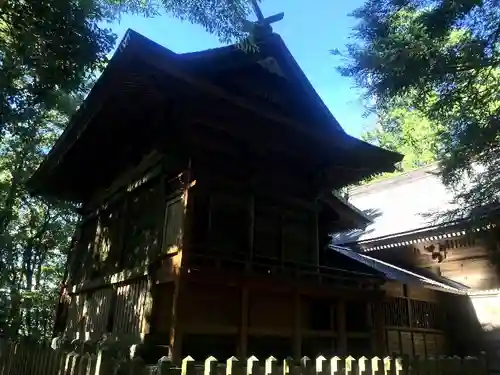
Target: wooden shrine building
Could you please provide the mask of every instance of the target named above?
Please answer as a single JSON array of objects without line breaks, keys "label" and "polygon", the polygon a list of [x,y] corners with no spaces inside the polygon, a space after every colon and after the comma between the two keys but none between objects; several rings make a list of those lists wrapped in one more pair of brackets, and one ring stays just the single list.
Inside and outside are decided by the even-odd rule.
[{"label": "wooden shrine building", "polygon": [[349,193],[349,202],[371,219],[371,223],[364,228],[351,230],[333,235],[334,249],[339,249],[349,256],[355,258],[370,258],[376,261],[389,263],[434,279],[446,279],[467,287],[468,304],[456,305],[458,311],[475,310],[473,318],[480,327],[480,334],[474,335],[476,344],[489,352],[491,361],[495,362],[496,369],[500,370],[500,235],[498,228],[500,210],[496,206],[470,213],[475,217],[467,216],[451,221],[446,214],[456,208],[453,199],[453,193],[445,187],[440,178],[438,164],[433,164],[407,173],[352,189]]},{"label": "wooden shrine building", "polygon": [[28,185],[33,193],[79,204],[82,219],[73,239],[55,330],[71,338],[96,340],[108,333],[128,341],[138,340],[153,346],[170,346],[175,360],[188,354],[200,360],[210,354],[222,359],[233,355],[292,356],[345,353],[357,355],[388,352],[385,325],[408,317],[407,305],[384,308],[387,284],[405,291],[407,302],[419,292],[431,303],[418,305],[420,325],[430,325],[428,341],[417,350],[434,350],[440,342],[445,323],[437,303],[440,294],[459,293],[460,289],[441,281],[430,282],[409,273],[402,283],[385,271],[341,254],[326,251],[331,232],[365,227],[371,220],[332,194],[332,189],[337,189],[382,171],[391,171],[402,156],[367,144],[346,134],[322,102],[278,35],[270,32],[260,35],[256,52],[244,52],[236,46],[179,55],[129,30],[94,87]]}]

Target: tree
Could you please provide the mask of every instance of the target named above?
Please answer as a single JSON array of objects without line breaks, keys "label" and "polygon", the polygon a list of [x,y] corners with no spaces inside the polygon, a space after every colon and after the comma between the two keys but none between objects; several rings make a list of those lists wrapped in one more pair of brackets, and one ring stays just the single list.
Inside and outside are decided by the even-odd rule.
[{"label": "tree", "polygon": [[52,328],[51,323],[60,282],[64,268],[65,258],[76,217],[70,205],[62,203],[56,204],[47,202],[40,198],[31,197],[25,188],[24,183],[35,170],[68,118],[60,112],[34,108],[31,117],[6,128],[0,143],[0,215],[2,227],[0,234],[0,329],[11,335],[19,333],[29,334],[39,338],[50,336]]},{"label": "tree", "polygon": [[[420,167],[424,166],[436,161],[439,147],[438,140],[439,125],[434,122],[430,121],[422,111],[416,108],[412,108],[408,98],[396,98],[383,108],[379,108],[377,115],[377,123],[374,129],[366,131],[361,137],[363,140],[387,149],[400,153],[404,155],[402,162],[397,167],[396,173],[405,172]],[[375,177],[375,179],[389,177],[394,174],[390,173]]]},{"label": "tree", "polygon": [[8,1],[0,0],[0,116],[0,330],[12,335],[21,333],[39,338],[50,336],[55,305],[64,271],[66,254],[77,217],[70,204],[49,202],[29,195],[24,184],[40,163],[87,92],[91,81],[107,63],[107,56],[114,46],[116,38],[104,25],[119,18],[122,13],[137,13],[148,17],[165,11],[201,25],[224,41],[241,38],[243,21],[248,13],[250,4],[247,0],[220,0],[216,1],[166,0],[155,2],[147,0],[47,0]]},{"label": "tree", "polygon": [[100,71],[106,62],[108,54],[114,46],[115,37],[110,30],[102,27],[105,23],[114,21],[123,13],[139,13],[147,16],[158,15],[161,9],[176,16],[203,25],[210,33],[215,33],[224,41],[243,36],[243,21],[249,12],[250,4],[247,0],[192,1],[188,0],[162,0],[162,4],[147,0],[78,0],[72,1],[56,0],[0,1],[0,39],[2,43],[0,50],[0,116],[0,137],[10,123],[12,115],[30,117],[29,113],[20,113],[19,108],[30,108],[34,106],[42,106],[50,111],[58,102],[58,94],[69,93],[81,89],[81,85],[87,81],[90,75]]},{"label": "tree", "polygon": [[450,187],[457,189],[457,197],[464,214],[479,206],[487,205],[497,202],[500,189],[500,142],[500,102],[498,94],[500,79],[499,65],[500,9],[498,0],[481,1],[477,0],[367,0],[364,5],[352,14],[359,21],[354,33],[359,42],[348,45],[346,65],[340,70],[344,75],[355,78],[358,85],[366,90],[367,96],[376,97],[374,110],[383,113],[396,101],[407,102],[402,108],[420,111],[424,118],[437,127],[437,156],[441,163],[444,182]]}]

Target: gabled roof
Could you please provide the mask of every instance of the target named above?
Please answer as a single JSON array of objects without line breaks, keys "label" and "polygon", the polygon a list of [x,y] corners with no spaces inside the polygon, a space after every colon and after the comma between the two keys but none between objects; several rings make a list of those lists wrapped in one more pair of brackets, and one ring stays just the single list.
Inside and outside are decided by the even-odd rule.
[{"label": "gabled roof", "polygon": [[[345,133],[313,88],[279,36],[273,33],[258,42],[258,52],[246,53],[235,45],[196,53],[177,54],[129,29],[109,64],[40,167],[27,185],[35,193],[79,201],[86,199],[83,186],[97,179],[104,184],[128,162],[118,165],[131,152],[139,154],[149,151],[139,149],[145,138],[152,139],[153,126],[143,119],[145,114],[155,106],[164,106],[166,101],[204,103],[208,99],[238,109],[259,119],[258,123],[280,124],[303,136],[300,142],[288,147],[301,149],[301,155],[314,154],[316,166],[323,174],[341,167],[345,171],[346,183],[351,183],[375,173],[392,170],[402,156],[366,143]],[[281,105],[261,98],[251,90],[251,86],[263,81],[266,86],[257,90],[274,92],[286,105]],[[263,79],[248,79],[240,88],[232,73],[246,70],[250,75],[259,74]],[[277,134],[278,126],[270,126],[268,132]],[[197,115],[191,107],[184,115]],[[167,98],[160,102],[158,91]],[[175,126],[166,120],[166,126]],[[87,170],[87,164],[93,167]]]},{"label": "gabled roof", "polygon": [[434,275],[430,276],[430,275],[425,276],[420,272],[414,272],[371,257],[364,254],[358,253],[344,247],[332,245],[331,249],[371,268],[383,274],[387,279],[391,280],[398,281],[404,284],[417,285],[432,289],[436,289],[448,292],[460,294],[466,294],[469,288],[464,285],[440,276]]},{"label": "gabled roof", "polygon": [[338,245],[346,245],[356,243],[372,241],[389,237],[395,237],[422,230],[427,231],[433,227],[444,224],[441,214],[454,208],[453,199],[453,193],[444,186],[438,173],[438,164],[433,164],[401,175],[352,189],[349,193],[349,202],[370,217],[372,221],[364,230],[356,230],[332,235],[332,243]]}]

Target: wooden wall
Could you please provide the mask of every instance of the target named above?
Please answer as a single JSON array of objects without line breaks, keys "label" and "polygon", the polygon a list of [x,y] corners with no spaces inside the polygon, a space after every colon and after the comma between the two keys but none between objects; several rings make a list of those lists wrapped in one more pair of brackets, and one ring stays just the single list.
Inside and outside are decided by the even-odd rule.
[{"label": "wooden wall", "polygon": [[385,316],[387,348],[389,354],[404,354],[412,356],[433,356],[447,354],[449,350],[447,345],[446,310],[441,301],[441,293],[436,291],[417,286],[410,286],[395,282],[388,282],[382,287],[387,293],[384,310]]},{"label": "wooden wall", "polygon": [[145,326],[147,323],[148,281],[145,277],[119,284],[107,285],[100,288],[71,294],[65,335],[70,338],[76,338],[98,340],[106,333],[118,337],[140,340],[145,330]]},{"label": "wooden wall", "polygon": [[[485,234],[481,232],[473,236],[467,235],[455,238],[415,243],[415,244],[370,251],[367,254],[373,257],[405,267],[424,268],[434,273],[463,284],[475,290],[486,290],[500,287],[500,268],[494,254],[485,240]],[[442,258],[433,257],[428,247],[434,244],[436,248],[440,244],[443,251],[439,252]]]},{"label": "wooden wall", "polygon": [[347,290],[339,290],[334,287],[319,289],[311,285],[308,290],[304,285],[300,286],[285,282],[275,282],[259,283],[250,281],[220,280],[199,277],[191,279],[187,274],[181,286],[177,313],[178,317],[176,331],[182,332],[180,356],[190,355],[200,357],[217,354],[221,358],[236,354],[243,357],[253,354],[260,357],[265,357],[270,355],[299,357],[306,354],[312,356],[322,353],[329,355],[336,353],[372,353],[378,350],[383,354],[377,341],[377,332],[373,316],[373,307],[377,300],[381,302],[381,294],[374,291],[361,291],[357,294]]}]

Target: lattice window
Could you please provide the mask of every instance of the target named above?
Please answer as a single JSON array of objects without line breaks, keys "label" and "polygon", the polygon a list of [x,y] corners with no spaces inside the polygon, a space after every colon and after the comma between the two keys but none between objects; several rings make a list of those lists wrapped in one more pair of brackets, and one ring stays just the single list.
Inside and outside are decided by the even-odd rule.
[{"label": "lattice window", "polygon": [[87,294],[85,301],[85,332],[92,338],[100,338],[107,330],[107,325],[109,314],[111,301],[113,292],[112,288],[105,288]]},{"label": "lattice window", "polygon": [[384,302],[385,317],[385,321],[387,326],[405,327],[409,326],[408,305],[406,299],[402,298],[389,298]]},{"label": "lattice window", "polygon": [[155,260],[158,255],[161,238],[161,234],[164,221],[164,209],[162,187],[160,183],[152,184],[149,183],[134,191],[127,200],[127,223],[125,228],[124,239],[123,264],[124,268],[131,268],[149,263]]},{"label": "lattice window", "polygon": [[139,279],[130,284],[125,285],[121,285],[117,288],[112,323],[113,321],[112,333],[118,335],[123,334],[137,337],[141,334],[143,320],[146,307],[146,301],[148,289],[148,284],[146,279]]},{"label": "lattice window", "polygon": [[121,258],[121,247],[122,241],[121,241],[123,230],[122,226],[123,222],[124,204],[121,202],[110,207],[99,215],[99,219],[97,233],[97,244],[94,258],[99,267],[99,273],[104,274],[110,274],[119,270]]},{"label": "lattice window", "polygon": [[74,246],[74,250],[70,254],[71,258],[70,277],[71,282],[75,284],[87,279],[91,279],[95,264],[93,255],[95,246],[97,222],[96,218],[88,219],[88,220],[81,225],[81,233]]},{"label": "lattice window", "polygon": [[442,315],[437,304],[431,302],[423,301],[411,300],[412,316],[412,326],[416,328],[433,329],[440,329],[442,326]]}]

